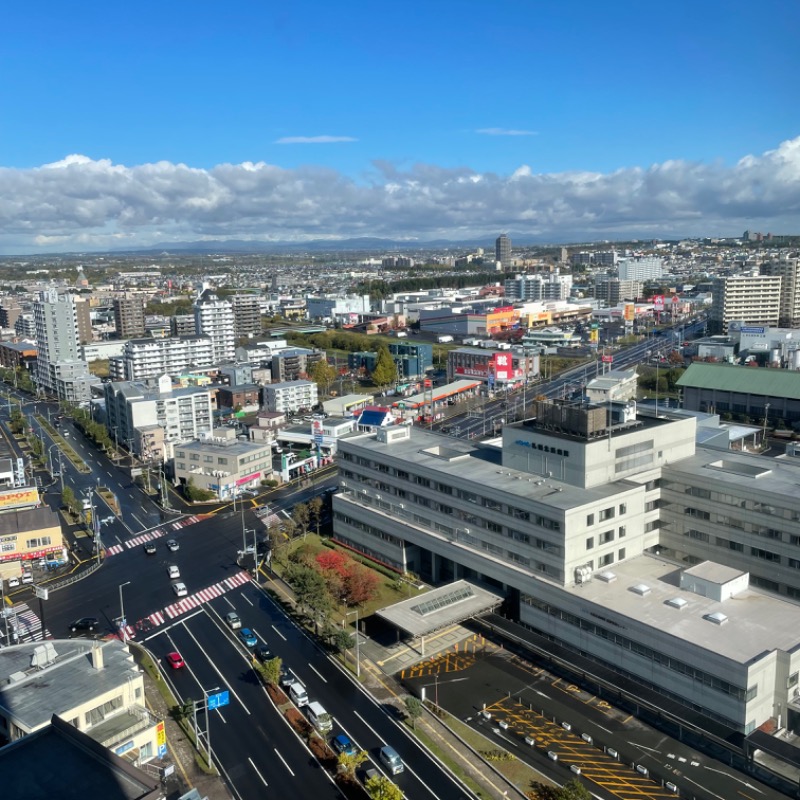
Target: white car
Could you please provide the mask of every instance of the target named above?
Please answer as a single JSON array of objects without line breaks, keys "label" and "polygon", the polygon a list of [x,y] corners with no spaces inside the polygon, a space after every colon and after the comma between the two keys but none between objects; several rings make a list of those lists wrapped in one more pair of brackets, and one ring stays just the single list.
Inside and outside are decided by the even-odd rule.
[{"label": "white car", "polygon": [[178,597],[183,597],[188,595],[188,591],[184,583],[180,582],[172,583],[173,590]]},{"label": "white car", "polygon": [[10,577],[12,578],[8,578],[8,584],[9,588],[15,588],[20,586],[20,579],[17,577]]},{"label": "white car", "polygon": [[170,579],[178,579],[181,577],[179,567],[176,565],[168,565],[168,575]]}]

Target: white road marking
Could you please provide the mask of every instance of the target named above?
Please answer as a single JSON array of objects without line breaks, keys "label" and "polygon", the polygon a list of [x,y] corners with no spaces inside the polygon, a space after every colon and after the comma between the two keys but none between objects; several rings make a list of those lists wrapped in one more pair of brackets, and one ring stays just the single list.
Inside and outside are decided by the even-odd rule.
[{"label": "white road marking", "polygon": [[275,624],[271,625],[272,629],[278,634],[283,641],[287,641],[287,637],[282,634],[276,627]]},{"label": "white road marking", "polygon": [[263,782],[265,787],[269,787],[267,782],[254,763],[252,758],[248,757],[248,761],[249,761],[252,767],[258,776]]},{"label": "white road marking", "polygon": [[146,527],[142,521],[134,514],[131,514],[132,517],[141,527],[143,529]]},{"label": "white road marking", "polygon": [[251,605],[251,607],[255,605],[250,601],[251,600],[242,593],[240,593],[243,599]]},{"label": "white road marking", "polygon": [[143,641],[149,641],[149,640],[166,633],[172,628],[187,621],[193,617],[205,612],[203,608],[199,608],[184,618],[176,621],[145,638]]},{"label": "white road marking", "polygon": [[113,477],[111,472],[107,470],[106,469],[106,473],[109,477]]},{"label": "white road marking", "polygon": [[309,666],[322,681],[327,684],[327,680],[323,677],[313,665],[309,662]]},{"label": "white road marking", "polygon": [[[206,657],[211,666],[218,675],[224,685],[226,682],[224,677],[217,667],[211,657],[200,644],[192,632],[187,626],[184,626],[186,631],[193,640],[197,646]],[[229,691],[237,700],[248,715],[252,715],[249,709],[244,703],[233,688],[229,687]]]},{"label": "white road marking", "polygon": [[231,608],[231,609],[235,610],[235,606],[226,594],[224,597],[224,598]]},{"label": "white road marking", "polygon": [[286,768],[289,773],[295,778],[295,775],[283,757],[275,747],[274,751]]}]

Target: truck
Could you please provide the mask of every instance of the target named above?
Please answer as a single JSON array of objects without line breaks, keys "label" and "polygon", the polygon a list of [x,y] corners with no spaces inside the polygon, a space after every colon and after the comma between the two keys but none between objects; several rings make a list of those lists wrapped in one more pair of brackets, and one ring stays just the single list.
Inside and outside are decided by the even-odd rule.
[{"label": "truck", "polygon": [[453,336],[451,335],[438,335],[437,337],[437,341],[438,343],[442,343],[453,342],[454,340]]}]

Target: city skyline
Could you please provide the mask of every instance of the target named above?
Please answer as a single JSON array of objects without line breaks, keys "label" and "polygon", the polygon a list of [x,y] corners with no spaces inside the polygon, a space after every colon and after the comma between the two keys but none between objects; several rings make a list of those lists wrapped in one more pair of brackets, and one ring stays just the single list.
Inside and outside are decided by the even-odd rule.
[{"label": "city skyline", "polygon": [[224,9],[206,2],[125,9],[89,3],[76,10],[45,0],[6,12],[4,62],[10,79],[0,89],[5,115],[0,127],[0,254],[137,248],[161,242],[228,238],[283,241],[368,236],[402,239],[473,239],[506,231],[557,241],[605,238],[739,235],[745,228],[789,234],[800,228],[800,113],[792,100],[800,56],[792,40],[800,9],[784,0],[762,2],[757,19],[746,3],[674,4],[663,10],[621,0],[601,7],[579,0],[567,5],[499,2],[490,9],[479,3],[406,4],[363,13],[358,5],[307,2],[279,11],[258,7]]}]

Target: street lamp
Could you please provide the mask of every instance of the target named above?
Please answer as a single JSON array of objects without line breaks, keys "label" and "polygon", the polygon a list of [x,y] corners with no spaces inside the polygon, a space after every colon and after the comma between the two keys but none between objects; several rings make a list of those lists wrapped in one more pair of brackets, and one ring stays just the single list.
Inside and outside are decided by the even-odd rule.
[{"label": "street lamp", "polygon": [[762,443],[765,448],[766,446],[766,435],[768,420],[768,415],[770,404],[766,402],[765,407],[765,411],[763,427]]},{"label": "street lamp", "polygon": [[121,636],[123,643],[127,643],[126,622],[123,599],[123,587],[131,584],[131,581],[127,581],[120,584],[119,587],[120,613],[120,626]]}]

